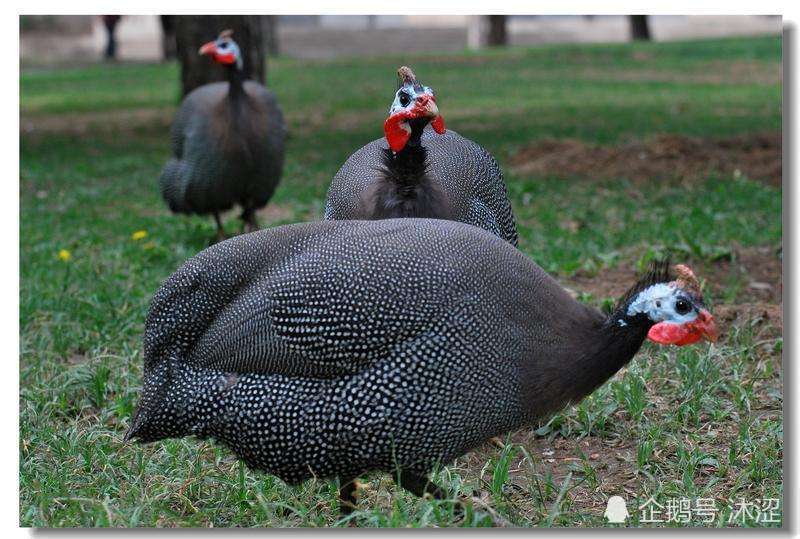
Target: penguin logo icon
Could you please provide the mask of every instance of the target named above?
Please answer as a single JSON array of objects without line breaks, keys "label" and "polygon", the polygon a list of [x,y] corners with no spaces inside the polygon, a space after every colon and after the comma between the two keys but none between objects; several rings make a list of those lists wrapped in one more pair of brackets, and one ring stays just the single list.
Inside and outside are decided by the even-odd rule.
[{"label": "penguin logo icon", "polygon": [[625,500],[620,496],[611,496],[608,500],[604,516],[608,521],[610,523],[625,523],[626,519],[630,516],[628,512]]}]

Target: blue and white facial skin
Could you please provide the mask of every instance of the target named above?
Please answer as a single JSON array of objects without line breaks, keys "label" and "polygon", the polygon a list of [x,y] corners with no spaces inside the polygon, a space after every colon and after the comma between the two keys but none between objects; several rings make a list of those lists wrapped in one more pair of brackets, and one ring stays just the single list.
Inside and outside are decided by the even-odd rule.
[{"label": "blue and white facial skin", "polygon": [[[643,290],[630,302],[626,314],[630,318],[644,313],[653,324],[648,333],[648,338],[656,343],[682,345],[691,344],[704,338],[711,341],[716,341],[718,334],[712,315],[705,308],[699,295],[699,286],[694,275],[688,267],[680,265],[675,267],[685,276],[673,282],[655,284]],[[622,327],[628,324],[620,318],[619,323]],[[696,293],[689,292],[696,289]]]},{"label": "blue and white facial skin", "polygon": [[[396,93],[395,98],[390,107],[389,112],[390,116],[396,113],[409,110],[418,99],[423,96],[428,96],[432,101],[435,100],[435,93],[430,87],[426,86],[414,85],[410,83],[405,83]],[[438,115],[438,107],[436,112]]]},{"label": "blue and white facial skin", "polygon": [[230,65],[235,64],[240,71],[243,67],[243,62],[240,50],[238,44],[232,39],[226,35],[218,37],[215,41],[204,44],[199,50],[199,54],[204,55],[210,55],[214,61],[224,65]]},{"label": "blue and white facial skin", "polygon": [[666,321],[679,324],[696,321],[699,310],[690,297],[673,283],[658,283],[647,288],[638,294],[628,307],[627,314],[632,317],[639,313],[647,314],[651,321],[656,322]]}]

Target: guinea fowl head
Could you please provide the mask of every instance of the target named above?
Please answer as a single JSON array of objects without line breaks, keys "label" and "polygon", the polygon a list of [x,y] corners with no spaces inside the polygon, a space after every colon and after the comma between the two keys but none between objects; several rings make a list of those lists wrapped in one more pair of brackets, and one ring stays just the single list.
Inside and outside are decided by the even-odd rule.
[{"label": "guinea fowl head", "polygon": [[413,136],[418,141],[425,126],[430,123],[436,133],[444,134],[446,130],[443,119],[439,112],[434,92],[431,88],[420,83],[410,68],[404,66],[398,69],[399,86],[389,111],[389,116],[384,124],[385,135],[391,149],[395,152],[401,151]]},{"label": "guinea fowl head", "polygon": [[694,343],[702,339],[716,341],[718,334],[713,317],[705,307],[698,280],[690,268],[684,264],[674,266],[675,278],[670,278],[668,261],[654,264],[653,270],[641,280],[624,296],[610,320],[619,327],[640,326],[644,325],[648,327],[647,336],[651,341],[661,344],[672,344],[680,346]]},{"label": "guinea fowl head", "polygon": [[199,48],[199,54],[209,56],[216,62],[228,66],[235,67],[241,70],[243,66],[243,62],[240,49],[236,42],[231,38],[233,30],[225,30],[221,32],[216,40],[206,43]]}]

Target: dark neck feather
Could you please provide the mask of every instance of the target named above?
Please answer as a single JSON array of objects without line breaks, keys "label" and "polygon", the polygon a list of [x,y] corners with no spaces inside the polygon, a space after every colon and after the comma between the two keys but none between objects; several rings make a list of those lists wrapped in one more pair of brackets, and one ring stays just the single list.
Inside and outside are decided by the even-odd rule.
[{"label": "dark neck feather", "polygon": [[427,170],[427,149],[421,144],[421,139],[425,126],[429,123],[429,119],[414,119],[409,121],[411,132],[409,139],[403,149],[396,153],[390,150],[385,151],[383,163],[391,180],[401,188],[409,188],[420,184],[425,179]]},{"label": "dark neck feather", "polygon": [[639,319],[628,321],[626,326],[620,326],[616,314],[588,327],[572,328],[570,344],[561,349],[555,349],[552,356],[536,358],[523,363],[521,373],[522,404],[525,411],[525,422],[535,422],[570,404],[577,404],[609,379],[633,358],[644,342],[650,325],[646,320]]},{"label": "dark neck feather", "polygon": [[424,146],[420,145],[411,146],[408,145],[399,152],[395,153],[388,149],[384,152],[383,163],[386,178],[391,180],[393,184],[397,186],[398,195],[407,196],[413,188],[422,183],[426,179],[427,165],[427,151]]},{"label": "dark neck feather", "polygon": [[429,120],[410,120],[412,132],[408,142],[402,150],[396,153],[387,148],[384,152],[378,180],[364,195],[362,201],[364,217],[371,219],[410,217],[452,219],[452,212],[445,196],[440,187],[428,174],[427,149],[421,144],[421,135]]},{"label": "dark neck feather", "polygon": [[[611,313],[602,318],[596,311],[587,308],[586,313],[594,313],[585,318],[580,314],[566,322],[569,326],[560,330],[561,335],[569,335],[569,340],[553,350],[552,356],[523,363],[522,375],[523,401],[529,418],[541,418],[570,403],[576,403],[591,393],[632,360],[643,344],[653,323],[646,314],[641,313],[630,316],[626,313],[630,303],[640,291],[656,283],[670,281],[667,262],[657,262],[649,273],[642,277],[620,300]],[[539,341],[530,345],[533,354],[540,345]]]},{"label": "dark neck feather", "polygon": [[620,298],[612,312],[608,315],[605,321],[596,331],[593,344],[588,347],[586,354],[580,356],[573,367],[575,378],[573,382],[574,390],[569,401],[576,402],[592,392],[631,360],[642,346],[653,323],[645,314],[628,315],[627,311],[630,303],[641,291],[656,284],[670,281],[669,259],[654,261],[649,272],[644,275]]},{"label": "dark neck feather", "polygon": [[638,315],[632,318],[625,316],[624,311],[618,310],[608,317],[604,324],[599,328],[596,341],[586,353],[577,359],[573,368],[575,375],[572,385],[573,389],[570,401],[577,402],[591,393],[632,360],[643,344],[652,325],[646,315]]},{"label": "dark neck feather", "polygon": [[244,95],[244,75],[242,69],[238,68],[235,63],[227,67],[227,71],[229,86],[228,96],[231,104],[238,105],[241,101]]}]

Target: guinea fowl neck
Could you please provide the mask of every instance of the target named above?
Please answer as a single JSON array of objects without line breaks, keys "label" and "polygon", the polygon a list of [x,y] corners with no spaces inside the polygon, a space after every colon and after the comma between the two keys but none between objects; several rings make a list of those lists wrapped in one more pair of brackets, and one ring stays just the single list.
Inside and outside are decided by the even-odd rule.
[{"label": "guinea fowl neck", "polygon": [[237,105],[241,100],[244,94],[244,90],[243,86],[245,77],[242,69],[240,69],[235,63],[227,68],[228,74],[229,89],[228,94],[231,103]]},{"label": "guinea fowl neck", "polygon": [[572,383],[574,390],[573,395],[570,401],[576,402],[589,394],[601,385],[632,360],[643,344],[652,324],[645,315],[638,315],[634,318],[626,317],[623,310],[618,310],[609,316],[606,320],[597,330],[597,337],[592,346],[587,347],[587,353],[578,357],[573,370],[575,377]]},{"label": "guinea fowl neck", "polygon": [[453,218],[453,210],[441,187],[429,174],[426,149],[421,143],[422,132],[430,119],[415,119],[408,122],[412,130],[406,145],[397,153],[388,148],[383,151],[382,166],[378,171],[379,177],[372,187],[366,190],[361,202],[364,208],[364,214],[370,219],[383,219],[409,217],[448,219]]},{"label": "guinea fowl neck", "polygon": [[420,183],[426,172],[426,166],[427,152],[425,148],[422,144],[421,139],[425,126],[429,123],[429,119],[415,119],[408,122],[411,128],[410,137],[403,149],[396,153],[389,151],[389,160],[387,164],[390,169],[394,172],[395,181],[401,186],[413,187]]},{"label": "guinea fowl neck", "polygon": [[[547,357],[536,354],[537,358],[523,363],[521,386],[523,403],[528,418],[534,420],[544,417],[566,405],[579,402],[609,379],[632,359],[641,347],[652,324],[646,316],[638,315],[634,318],[624,316],[624,311],[618,310],[602,321],[574,320],[568,331],[568,343],[558,347],[557,353]],[[537,351],[541,345],[541,337],[537,337],[530,345],[530,351]]]},{"label": "guinea fowl neck", "polygon": [[578,390],[583,392],[582,397],[589,394],[611,377],[619,370],[630,362],[643,345],[652,324],[646,315],[641,314],[633,318],[625,316],[624,312],[618,311],[609,316],[599,330],[600,335],[592,355],[585,358],[584,368],[578,371],[584,375],[579,377],[576,385]]}]

